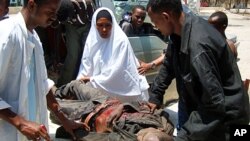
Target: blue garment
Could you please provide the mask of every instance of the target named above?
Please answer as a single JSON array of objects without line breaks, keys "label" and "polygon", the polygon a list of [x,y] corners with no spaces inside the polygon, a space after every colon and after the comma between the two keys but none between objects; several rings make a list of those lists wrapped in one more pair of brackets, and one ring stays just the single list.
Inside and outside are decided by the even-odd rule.
[{"label": "blue garment", "polygon": [[[29,105],[33,105],[31,106],[29,106],[29,120],[34,121],[36,121],[36,99],[35,82],[35,70],[36,72],[35,63],[35,59],[34,48],[32,52],[32,57],[31,57],[29,66],[30,72],[30,78],[28,84],[28,99]],[[28,35],[28,40],[32,42],[34,42],[33,39],[34,38],[32,34],[30,32]]]},{"label": "blue garment", "polygon": [[178,107],[178,117],[177,130],[179,131],[187,120],[188,120],[188,115],[184,99],[183,98],[180,94],[179,96]]}]

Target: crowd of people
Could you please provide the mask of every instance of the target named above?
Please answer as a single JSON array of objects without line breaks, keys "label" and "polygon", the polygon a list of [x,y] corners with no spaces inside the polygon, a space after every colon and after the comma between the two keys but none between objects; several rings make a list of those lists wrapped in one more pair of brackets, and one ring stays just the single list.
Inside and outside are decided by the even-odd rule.
[{"label": "crowd of people", "polygon": [[[244,87],[237,64],[237,51],[231,41],[227,40],[225,33],[228,22],[226,14],[222,12],[216,12],[206,21],[200,17],[183,12],[181,0],[149,0],[147,7],[136,6],[132,9],[130,19],[118,24],[112,10],[103,7],[97,8],[95,2],[91,0],[25,0],[21,11],[9,19],[8,14],[9,0],[0,0],[0,126],[1,140],[9,140],[16,141],[33,140],[37,141],[43,139],[47,141],[51,140],[47,129],[48,125],[47,108],[51,113],[52,119],[63,127],[57,133],[58,137],[62,137],[68,134],[70,139],[109,140],[119,141],[126,140],[151,141],[180,141],[199,140],[230,141],[230,125],[249,125],[249,100],[247,92]],[[65,40],[67,55],[58,81],[54,82],[48,77],[42,44],[35,28],[40,27],[46,28],[51,25],[56,25],[65,27],[65,36],[59,40]],[[159,32],[170,39],[166,50],[156,59],[151,62],[144,62],[136,58],[128,38],[130,36],[139,36],[143,34],[154,34]],[[173,125],[169,119],[169,115],[163,109],[163,98],[166,90],[174,79],[179,97],[178,118],[178,125]],[[149,86],[144,73],[158,65],[162,65],[153,83]],[[147,14],[154,25],[143,22]],[[174,138],[173,133],[174,126],[178,127],[178,134]]]}]

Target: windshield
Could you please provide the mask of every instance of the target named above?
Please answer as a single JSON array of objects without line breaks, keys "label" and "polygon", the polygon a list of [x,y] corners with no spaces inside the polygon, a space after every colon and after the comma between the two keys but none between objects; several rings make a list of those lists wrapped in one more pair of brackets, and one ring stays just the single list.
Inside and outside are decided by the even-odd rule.
[{"label": "windshield", "polygon": [[[131,12],[132,8],[136,5],[141,5],[145,7],[146,8],[148,1],[149,0],[113,0],[113,1],[115,8],[115,15],[118,22],[121,21],[122,17],[123,14],[127,12]],[[182,4],[183,10],[183,12],[191,14],[195,14],[196,16],[196,12],[194,12],[186,5]],[[148,15],[145,20],[145,22],[151,23],[150,18],[149,20]]]}]

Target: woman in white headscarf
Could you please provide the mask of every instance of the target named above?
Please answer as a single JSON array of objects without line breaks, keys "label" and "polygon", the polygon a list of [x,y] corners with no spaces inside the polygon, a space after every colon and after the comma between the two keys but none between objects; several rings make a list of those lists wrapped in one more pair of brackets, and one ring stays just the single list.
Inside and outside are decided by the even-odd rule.
[{"label": "woman in white headscarf", "polygon": [[95,88],[99,88],[105,91],[110,94],[110,96],[116,97],[123,101],[141,101],[139,100],[148,101],[148,84],[146,80],[145,76],[139,75],[137,68],[139,67],[139,63],[133,51],[129,41],[127,37],[117,23],[112,11],[103,7],[96,10],[93,16],[92,21],[91,28],[88,36],[85,45],[80,68],[77,79],[87,81]]}]

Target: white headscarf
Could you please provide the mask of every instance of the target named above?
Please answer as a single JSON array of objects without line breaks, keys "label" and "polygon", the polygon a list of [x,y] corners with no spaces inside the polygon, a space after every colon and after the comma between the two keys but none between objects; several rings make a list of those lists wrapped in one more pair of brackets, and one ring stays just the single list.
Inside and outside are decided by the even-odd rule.
[{"label": "white headscarf", "polygon": [[[102,7],[96,10],[92,18],[92,22],[90,31],[86,41],[82,58],[80,68],[77,79],[79,79],[83,76],[87,76],[90,77],[90,82],[94,88],[100,88],[104,90],[113,96],[117,97],[124,101],[139,100],[148,100],[148,95],[147,90],[149,86],[146,80],[145,76],[139,75],[137,68],[139,67],[139,63],[137,59],[134,54],[133,50],[127,37],[117,23],[113,13],[110,9]],[[96,15],[102,10],[107,10],[112,17],[112,27],[110,37],[105,39],[101,37],[96,27]]]}]

